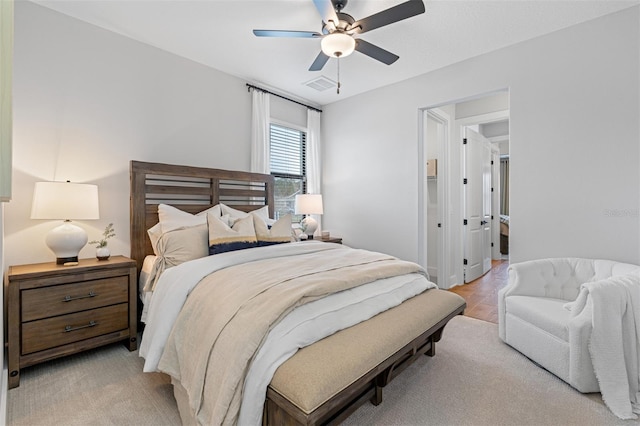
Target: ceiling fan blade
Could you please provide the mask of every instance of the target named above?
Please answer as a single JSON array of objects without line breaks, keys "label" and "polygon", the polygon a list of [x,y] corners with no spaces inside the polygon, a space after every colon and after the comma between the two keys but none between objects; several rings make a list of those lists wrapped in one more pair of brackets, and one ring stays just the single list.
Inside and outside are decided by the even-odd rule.
[{"label": "ceiling fan blade", "polygon": [[357,33],[361,34],[396,22],[425,12],[425,7],[422,0],[410,0],[390,8],[365,18],[359,20],[355,22],[350,26],[349,30],[353,30]]},{"label": "ceiling fan blade", "polygon": [[388,51],[361,39],[356,39],[356,43],[355,50],[381,62],[390,65],[396,61],[400,57]]},{"label": "ceiling fan blade", "polygon": [[316,58],[312,64],[309,69],[309,71],[320,71],[329,59],[329,56],[325,54],[321,51]]},{"label": "ceiling fan blade", "polygon": [[314,4],[318,11],[324,23],[327,23],[331,21],[336,25],[338,24],[339,20],[335,11],[334,5],[331,0],[313,0]]},{"label": "ceiling fan blade", "polygon": [[310,31],[278,30],[255,30],[254,28],[253,32],[255,36],[262,37],[283,37],[306,38],[314,38],[321,37],[322,34],[315,32]]}]

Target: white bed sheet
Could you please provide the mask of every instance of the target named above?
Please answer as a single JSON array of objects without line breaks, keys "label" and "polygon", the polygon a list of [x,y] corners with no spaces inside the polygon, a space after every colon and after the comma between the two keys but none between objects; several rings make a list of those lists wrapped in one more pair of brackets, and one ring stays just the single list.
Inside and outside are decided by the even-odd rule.
[{"label": "white bed sheet", "polygon": [[151,273],[154,267],[155,262],[159,258],[155,255],[149,255],[145,257],[140,273],[138,285],[139,289],[139,296],[141,300],[143,305],[143,309],[141,315],[141,321],[146,324],[146,318],[147,318],[149,303],[152,295],[152,291],[143,291],[151,277]]}]

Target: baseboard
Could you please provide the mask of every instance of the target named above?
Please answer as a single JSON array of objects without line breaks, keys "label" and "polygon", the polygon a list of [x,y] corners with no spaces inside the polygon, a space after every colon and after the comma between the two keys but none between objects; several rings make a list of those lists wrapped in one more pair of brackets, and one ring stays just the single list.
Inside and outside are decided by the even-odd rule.
[{"label": "baseboard", "polygon": [[8,368],[6,364],[6,356],[4,357],[5,362],[2,371],[2,376],[0,382],[0,424],[4,426],[7,424],[7,404],[8,382]]}]

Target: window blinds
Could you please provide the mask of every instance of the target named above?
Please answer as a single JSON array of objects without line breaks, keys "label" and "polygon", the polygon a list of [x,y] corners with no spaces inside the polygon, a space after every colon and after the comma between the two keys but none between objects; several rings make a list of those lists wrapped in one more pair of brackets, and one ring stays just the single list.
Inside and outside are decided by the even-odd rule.
[{"label": "window blinds", "polygon": [[270,124],[270,170],[272,174],[283,177],[292,177],[303,178],[306,170],[305,157],[306,133],[299,130],[289,128],[274,124]]}]

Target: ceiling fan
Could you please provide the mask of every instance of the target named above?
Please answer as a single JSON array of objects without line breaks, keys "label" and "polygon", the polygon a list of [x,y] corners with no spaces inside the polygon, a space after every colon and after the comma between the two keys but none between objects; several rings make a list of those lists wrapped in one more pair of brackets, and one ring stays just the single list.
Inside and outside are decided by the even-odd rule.
[{"label": "ceiling fan", "polygon": [[341,58],[349,55],[355,50],[390,66],[400,57],[367,41],[355,37],[367,32],[411,17],[425,12],[425,7],[422,0],[410,0],[367,17],[356,21],[352,16],[342,12],[349,0],[312,0],[323,20],[322,32],[286,30],[252,30],[257,37],[285,37],[308,38],[321,38],[321,51],[310,67],[309,71],[318,71],[322,69],[330,57]]}]

